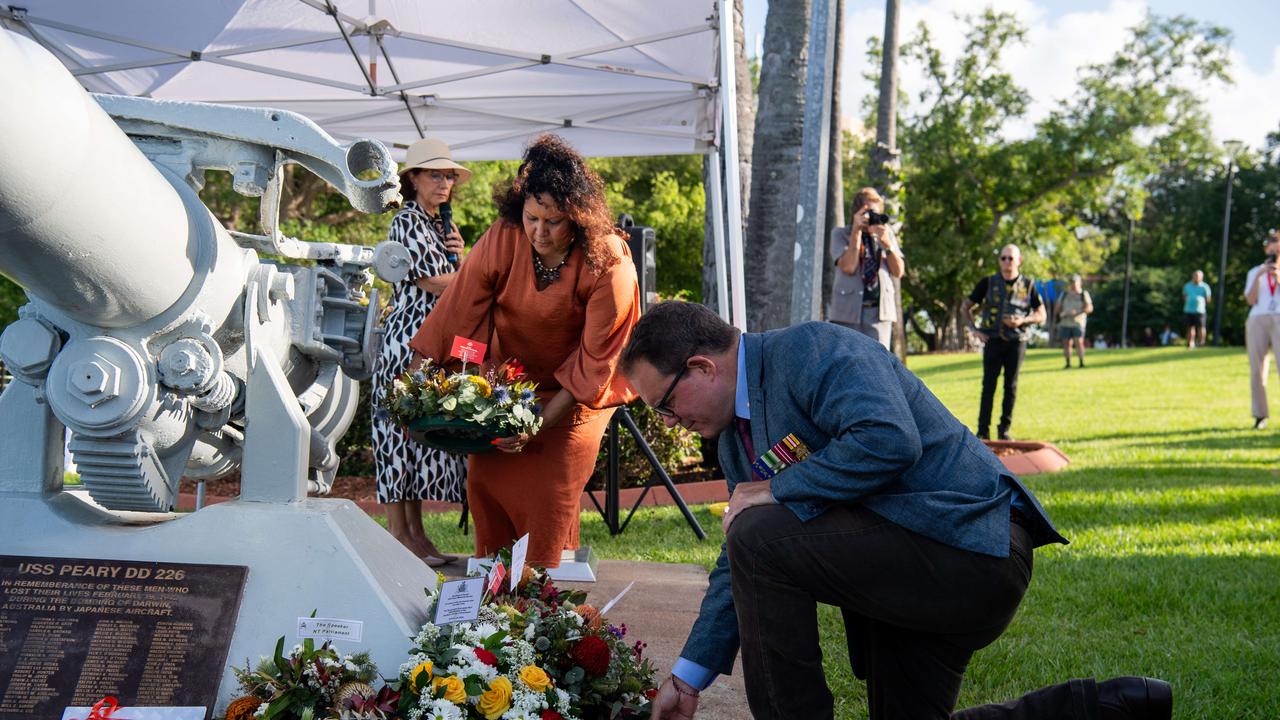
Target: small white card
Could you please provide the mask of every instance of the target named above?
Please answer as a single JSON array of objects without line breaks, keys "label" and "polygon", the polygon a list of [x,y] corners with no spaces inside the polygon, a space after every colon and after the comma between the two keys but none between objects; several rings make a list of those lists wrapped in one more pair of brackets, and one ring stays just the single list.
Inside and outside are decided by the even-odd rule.
[{"label": "small white card", "polygon": [[[123,720],[126,718],[130,720],[204,720],[208,711],[204,706],[152,707],[122,706],[116,710],[115,714]],[[66,707],[62,716],[62,720],[85,720],[92,711],[92,707]]]},{"label": "small white card", "polygon": [[476,619],[484,592],[486,581],[485,577],[471,577],[455,580],[447,581],[442,584],[435,611],[434,624],[443,625],[461,622],[468,622]]},{"label": "small white card", "polygon": [[634,586],[635,581],[632,581],[600,610],[600,615],[604,615],[616,605],[619,600]]},{"label": "small white card", "polygon": [[512,546],[512,555],[510,573],[510,590],[514,592],[523,575],[529,542],[529,534],[527,533]]},{"label": "small white card", "polygon": [[494,563],[495,558],[483,558],[469,557],[467,560],[466,576],[480,575],[487,576]]},{"label": "small white card", "polygon": [[362,641],[363,627],[363,621],[331,618],[298,617],[297,638],[316,638],[348,641],[358,643]]}]

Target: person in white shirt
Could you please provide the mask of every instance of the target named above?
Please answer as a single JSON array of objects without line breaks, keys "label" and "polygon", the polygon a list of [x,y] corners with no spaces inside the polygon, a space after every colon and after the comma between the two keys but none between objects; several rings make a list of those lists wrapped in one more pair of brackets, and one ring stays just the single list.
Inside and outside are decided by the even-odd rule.
[{"label": "person in white shirt", "polygon": [[1280,358],[1280,289],[1280,263],[1277,256],[1280,252],[1280,231],[1272,231],[1264,242],[1265,262],[1249,270],[1245,285],[1245,299],[1251,307],[1246,323],[1246,341],[1250,363],[1252,413],[1255,419],[1254,429],[1266,429],[1269,413],[1266,392],[1266,385],[1270,362],[1269,352]]}]

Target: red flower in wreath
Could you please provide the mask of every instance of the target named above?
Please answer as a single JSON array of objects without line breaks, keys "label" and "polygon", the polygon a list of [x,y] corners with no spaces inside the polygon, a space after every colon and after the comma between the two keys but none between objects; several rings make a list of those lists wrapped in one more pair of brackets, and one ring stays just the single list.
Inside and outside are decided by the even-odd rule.
[{"label": "red flower in wreath", "polygon": [[477,659],[485,664],[496,668],[498,664],[498,659],[495,654],[481,647],[477,647],[473,649]]},{"label": "red flower in wreath", "polygon": [[513,382],[524,377],[526,370],[519,360],[512,359],[508,361],[506,369],[506,382]]},{"label": "red flower in wreath", "polygon": [[603,675],[607,672],[611,653],[607,643],[601,638],[594,636],[586,636],[577,642],[570,650],[568,654],[571,659],[585,670],[588,675],[597,677]]},{"label": "red flower in wreath", "polygon": [[543,709],[540,714],[540,720],[564,720],[564,717],[559,713],[551,709]]}]

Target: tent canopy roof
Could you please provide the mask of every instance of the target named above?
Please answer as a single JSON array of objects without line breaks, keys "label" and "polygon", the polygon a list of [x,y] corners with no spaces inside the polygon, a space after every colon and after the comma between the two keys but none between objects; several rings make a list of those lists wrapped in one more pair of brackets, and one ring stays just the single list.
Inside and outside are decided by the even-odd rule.
[{"label": "tent canopy roof", "polygon": [[587,156],[705,153],[714,138],[717,117],[718,25],[715,0],[680,0],[658,4],[619,0],[479,0],[445,5],[407,0],[226,0],[203,2],[160,0],[28,0],[19,6],[0,4],[0,23],[36,39],[56,54],[87,89],[97,92],[279,108],[306,115],[341,142],[368,136],[384,141],[402,159],[404,148],[422,135],[443,138],[461,160],[516,159],[529,139],[545,131],[557,131]]}]

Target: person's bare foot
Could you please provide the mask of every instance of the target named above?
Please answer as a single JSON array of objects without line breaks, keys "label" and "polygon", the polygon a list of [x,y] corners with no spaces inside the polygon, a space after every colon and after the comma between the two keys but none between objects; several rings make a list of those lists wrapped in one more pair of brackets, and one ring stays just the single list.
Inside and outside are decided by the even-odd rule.
[{"label": "person's bare foot", "polygon": [[423,552],[418,553],[420,556],[425,555],[429,555],[433,557],[442,559],[446,562],[453,562],[459,559],[460,556],[442,552],[429,538],[424,537],[419,541],[420,546],[424,548]]}]

